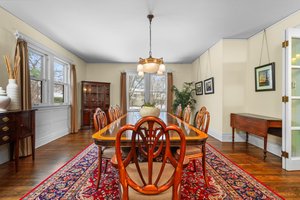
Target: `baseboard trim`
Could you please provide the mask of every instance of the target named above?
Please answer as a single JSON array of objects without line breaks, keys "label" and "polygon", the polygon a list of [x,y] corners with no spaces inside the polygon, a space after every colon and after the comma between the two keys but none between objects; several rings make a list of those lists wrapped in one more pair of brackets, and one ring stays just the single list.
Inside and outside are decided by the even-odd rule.
[{"label": "baseboard trim", "polygon": [[221,134],[216,131],[212,129],[209,129],[208,134],[210,136],[211,136],[220,141],[222,141],[222,134]]},{"label": "baseboard trim", "polygon": [[[235,133],[234,137],[235,135],[234,141],[237,142],[245,142],[246,140],[246,134],[244,133]],[[232,133],[223,133],[222,136],[222,142],[232,142]]]},{"label": "baseboard trim", "polygon": [[51,133],[44,137],[37,139],[36,144],[36,148],[37,148],[46,144],[53,141],[66,135],[69,134],[69,130],[68,129],[64,129],[59,132],[55,133]]},{"label": "baseboard trim", "polygon": [[[275,141],[270,140],[270,136],[268,139],[267,148],[267,152],[271,153],[280,157],[281,157],[281,153],[282,145],[274,142]],[[263,149],[263,146],[264,142],[263,138],[253,135],[249,135],[249,143],[262,149]]]},{"label": "baseboard trim", "polygon": [[[282,147],[278,137],[272,136],[273,135],[268,135],[267,152],[268,152],[280,157],[281,155],[281,149]],[[264,141],[262,137],[254,136],[256,135],[249,134],[249,143],[253,145],[262,149],[263,149],[263,145]],[[220,135],[219,134],[213,131],[211,132],[210,130],[209,135],[210,135],[215,138],[222,142],[232,142],[232,133],[224,133],[223,132],[221,140],[219,137],[214,137],[216,136]],[[246,140],[246,134],[241,132],[242,133],[235,133],[235,142],[245,142]]]}]

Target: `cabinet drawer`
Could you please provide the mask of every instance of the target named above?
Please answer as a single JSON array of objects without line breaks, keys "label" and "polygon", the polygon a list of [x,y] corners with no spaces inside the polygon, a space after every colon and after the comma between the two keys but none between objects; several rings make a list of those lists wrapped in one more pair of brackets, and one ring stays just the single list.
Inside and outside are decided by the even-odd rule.
[{"label": "cabinet drawer", "polygon": [[12,116],[14,115],[0,115],[0,125],[14,122],[15,120],[16,119]]},{"label": "cabinet drawer", "polygon": [[1,124],[0,127],[0,134],[14,132],[16,127],[15,128],[15,124],[13,123],[7,123],[5,124]]},{"label": "cabinet drawer", "polygon": [[8,143],[14,141],[14,136],[15,138],[14,134],[7,132],[9,133],[1,133],[0,136],[0,145],[3,144]]}]

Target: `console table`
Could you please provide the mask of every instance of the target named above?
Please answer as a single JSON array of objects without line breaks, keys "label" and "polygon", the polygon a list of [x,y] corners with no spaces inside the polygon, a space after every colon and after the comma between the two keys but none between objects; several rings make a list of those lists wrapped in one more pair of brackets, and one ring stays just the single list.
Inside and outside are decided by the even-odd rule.
[{"label": "console table", "polygon": [[232,142],[234,142],[234,130],[235,128],[239,130],[247,132],[246,133],[246,142],[248,142],[248,134],[252,134],[263,137],[264,139],[264,159],[266,158],[267,148],[267,143],[268,133],[271,134],[281,137],[282,135],[282,121],[281,119],[265,116],[258,115],[247,113],[231,113],[230,120],[230,124],[232,128]]},{"label": "console table", "polygon": [[19,111],[14,111],[0,112],[0,145],[9,143],[10,145],[10,159],[12,160],[14,154],[15,166],[16,171],[18,171],[19,148],[19,141],[27,137],[31,137],[31,141],[32,145],[31,144],[32,152],[32,158],[34,161],[35,155],[35,110],[17,110]]}]

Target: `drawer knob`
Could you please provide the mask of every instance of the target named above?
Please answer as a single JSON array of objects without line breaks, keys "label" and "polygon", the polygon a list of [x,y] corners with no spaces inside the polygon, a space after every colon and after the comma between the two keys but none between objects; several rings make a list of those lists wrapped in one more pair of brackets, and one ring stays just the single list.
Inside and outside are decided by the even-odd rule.
[{"label": "drawer knob", "polygon": [[5,136],[3,137],[2,138],[3,141],[8,141],[9,140],[9,136]]},{"label": "drawer knob", "polygon": [[4,131],[8,131],[9,129],[9,127],[5,126],[1,129]]},{"label": "drawer knob", "polygon": [[7,117],[5,117],[3,118],[2,119],[3,122],[8,122],[9,120],[9,118]]}]

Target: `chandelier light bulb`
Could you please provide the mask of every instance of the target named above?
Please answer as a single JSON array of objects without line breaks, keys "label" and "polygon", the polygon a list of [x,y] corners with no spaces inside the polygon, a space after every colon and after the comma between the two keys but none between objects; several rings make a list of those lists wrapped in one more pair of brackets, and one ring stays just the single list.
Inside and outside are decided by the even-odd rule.
[{"label": "chandelier light bulb", "polygon": [[142,72],[143,70],[143,65],[142,64],[138,64],[137,66],[137,70],[138,72]]},{"label": "chandelier light bulb", "polygon": [[140,76],[144,76],[144,72],[143,71],[139,71],[138,74]]},{"label": "chandelier light bulb", "polygon": [[159,70],[157,71],[157,75],[163,75],[163,72]]},{"label": "chandelier light bulb", "polygon": [[165,65],[164,64],[160,64],[159,69],[159,71],[164,72],[165,72]]}]

